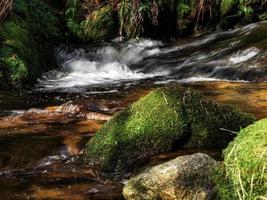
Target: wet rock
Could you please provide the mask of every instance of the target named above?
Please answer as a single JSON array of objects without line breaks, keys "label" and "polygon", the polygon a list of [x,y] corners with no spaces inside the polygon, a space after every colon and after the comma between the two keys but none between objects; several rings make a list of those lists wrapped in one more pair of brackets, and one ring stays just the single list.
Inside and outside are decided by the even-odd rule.
[{"label": "wet rock", "polygon": [[232,140],[234,136],[233,131],[239,131],[240,127],[244,127],[250,124],[255,120],[254,117],[231,106],[224,106],[205,98],[195,91],[169,87],[158,89],[141,99],[116,115],[99,130],[89,142],[85,149],[84,160],[87,162],[100,165],[103,170],[109,171],[113,171],[117,169],[128,169],[144,162],[152,156],[186,146],[187,147],[200,147],[221,149],[227,146],[228,142]]},{"label": "wet rock", "polygon": [[43,130],[48,128],[48,125],[59,124],[64,124],[80,122],[84,121],[84,122],[93,121],[106,121],[110,119],[110,115],[102,114],[103,113],[92,112],[87,109],[86,104],[77,104],[73,102],[68,102],[60,106],[50,107],[43,109],[30,109],[24,112],[18,114],[0,118],[0,129],[17,129],[22,130],[23,128],[27,128],[31,125],[29,132],[35,132],[31,130],[40,130],[40,128]]},{"label": "wet rock", "polygon": [[216,165],[216,161],[206,155],[201,153],[191,155],[187,156],[182,156],[170,161],[157,166],[148,168],[143,172],[129,180],[123,190],[124,197],[128,200],[152,200],[156,199],[169,200],[206,200],[211,199],[215,192],[214,185],[210,178],[214,171]]},{"label": "wet rock", "polygon": [[63,104],[56,109],[57,112],[63,112],[68,113],[75,114],[83,112],[85,112],[85,111],[84,107],[81,106],[76,104],[76,105],[71,101],[68,102]]}]

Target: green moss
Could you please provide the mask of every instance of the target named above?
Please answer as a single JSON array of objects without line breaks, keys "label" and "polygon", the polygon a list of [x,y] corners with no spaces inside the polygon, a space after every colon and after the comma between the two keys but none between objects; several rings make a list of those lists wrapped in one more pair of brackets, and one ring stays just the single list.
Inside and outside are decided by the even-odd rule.
[{"label": "green moss", "polygon": [[224,128],[232,130],[238,130],[242,126],[246,126],[255,120],[251,115],[245,114],[238,110],[218,105],[212,101],[206,99],[197,92],[190,90],[186,91],[176,88],[162,88],[151,93],[147,96],[141,99],[123,111],[117,114],[98,131],[94,137],[87,143],[84,159],[95,163],[100,164],[101,168],[108,171],[112,171],[116,169],[122,169],[131,167],[158,153],[167,152],[173,149],[184,145],[191,146],[221,147],[226,145],[233,136],[226,132],[219,129]]},{"label": "green moss", "polygon": [[128,167],[139,159],[142,160],[148,158],[156,152],[163,152],[171,150],[173,143],[181,138],[185,133],[187,126],[185,120],[185,113],[182,103],[175,100],[181,98],[180,93],[173,93],[167,90],[161,89],[154,92],[143,98],[125,110],[119,113],[107,123],[103,127],[88,144],[86,148],[86,157],[101,162],[102,167],[106,170],[113,170],[117,167],[122,168],[126,166]]},{"label": "green moss", "polygon": [[191,147],[200,147],[221,148],[219,149],[225,148],[228,143],[236,134],[230,132],[239,132],[240,128],[248,125],[255,121],[255,118],[249,114],[243,112],[237,108],[229,105],[221,105],[215,102],[208,99],[202,97],[201,94],[195,91],[189,91],[184,94],[184,101],[189,121],[190,127],[191,137],[188,142],[187,145]]},{"label": "green moss", "polygon": [[254,20],[255,14],[254,9],[250,6],[242,6],[241,5],[240,10],[244,17],[243,18],[241,23],[243,24],[247,24],[253,22]]},{"label": "green moss", "polygon": [[189,5],[183,2],[179,2],[177,7],[178,17],[184,17],[188,16],[191,12],[191,9]]},{"label": "green moss", "polygon": [[27,0],[14,0],[14,12],[26,21],[32,25],[31,28],[38,32],[43,34],[46,36],[52,36],[54,37],[59,36],[59,31],[60,31],[57,26],[57,24],[59,20],[55,15],[53,9],[43,0],[33,0],[29,1]]},{"label": "green moss", "polygon": [[29,2],[25,0],[15,0],[13,13],[1,24],[0,31],[1,44],[0,45],[0,52],[1,56],[0,61],[0,69],[3,79],[7,81],[8,85],[14,87],[20,87],[25,83],[30,83],[35,81],[40,76],[42,72],[54,66],[55,66],[52,47],[47,40],[51,41],[59,35],[59,29],[56,27],[57,19],[52,12],[52,9],[42,1],[37,0],[33,0]]},{"label": "green moss", "polygon": [[267,119],[264,119],[240,131],[240,132],[233,142],[231,142],[224,152],[224,163],[223,167],[219,172],[219,176],[214,180],[216,180],[221,200],[236,199],[246,199],[248,200],[266,198],[267,196],[267,175],[266,171],[267,157]]},{"label": "green moss", "polygon": [[230,12],[235,10],[235,8],[236,10],[239,4],[239,0],[222,0],[220,7],[221,16],[223,17],[224,16]]},{"label": "green moss", "polygon": [[0,37],[3,39],[2,46],[0,49],[1,59],[0,57],[0,62],[3,71],[10,85],[17,87],[21,86],[22,82],[26,80],[28,76],[28,69],[27,62],[33,62],[33,64],[35,60],[34,58],[36,54],[34,48],[32,40],[34,40],[29,31],[30,27],[22,20],[14,16],[12,16],[1,25],[0,30]]}]

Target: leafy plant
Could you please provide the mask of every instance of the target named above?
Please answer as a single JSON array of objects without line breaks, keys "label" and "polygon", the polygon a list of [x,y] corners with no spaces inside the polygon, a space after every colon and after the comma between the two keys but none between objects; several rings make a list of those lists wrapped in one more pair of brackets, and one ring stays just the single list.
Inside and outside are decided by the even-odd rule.
[{"label": "leafy plant", "polygon": [[24,61],[23,61],[15,54],[13,49],[9,47],[2,47],[0,50],[0,59],[1,71],[4,71],[6,76],[8,80],[13,86],[17,86],[21,85],[21,82],[26,79],[28,75],[28,71],[27,66]]},{"label": "leafy plant", "polygon": [[24,0],[14,0],[14,12],[21,16],[27,21],[31,23],[32,23],[32,28],[46,36],[58,36],[59,34],[59,29],[57,28],[58,18],[55,16],[51,7],[43,1],[37,0],[30,0],[32,1]]}]

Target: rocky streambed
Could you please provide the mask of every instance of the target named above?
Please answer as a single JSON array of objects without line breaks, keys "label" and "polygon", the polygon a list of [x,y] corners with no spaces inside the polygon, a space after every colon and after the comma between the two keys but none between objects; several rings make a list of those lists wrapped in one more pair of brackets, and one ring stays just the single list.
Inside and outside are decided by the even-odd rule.
[{"label": "rocky streambed", "polygon": [[[153,171],[169,164],[161,164],[168,161],[171,163],[191,161],[183,166],[188,170],[191,163],[197,163],[197,169],[202,170],[207,166],[198,159],[212,163],[223,160],[221,151],[240,129],[253,122],[267,117],[266,49],[266,21],[223,32],[218,32],[202,36],[188,38],[169,44],[145,39],[125,41],[115,40],[94,46],[75,47],[62,45],[56,49],[56,58],[60,68],[46,72],[30,90],[0,91],[0,199],[121,199],[124,184],[133,176],[137,175],[124,191],[125,197],[143,199],[143,196],[132,196],[129,186],[140,192],[130,184],[148,181],[144,177],[148,175],[140,173],[145,169]],[[230,158],[240,153],[243,157],[242,163],[257,162],[252,159],[260,157],[265,162],[264,146],[262,132],[258,128],[266,129],[264,121],[244,130],[244,135],[249,138],[248,145],[244,145],[241,137],[231,144],[224,155]],[[239,157],[235,157],[236,163],[228,162],[241,172],[234,174],[224,166],[230,180],[218,179],[223,182],[220,192],[225,194],[238,192],[243,198],[255,194],[246,190],[251,184],[252,176],[241,176],[247,169],[239,165]],[[200,93],[182,92],[168,96],[169,92],[154,93],[156,101],[147,99],[149,106],[142,102],[150,92],[166,86],[186,91],[190,87]],[[260,169],[252,168],[253,180],[261,179],[253,187],[256,191],[266,176],[260,164]],[[240,176],[245,181],[241,183],[246,189],[232,191],[224,183],[240,180]],[[201,182],[187,184],[196,189],[193,195],[202,194],[204,190],[212,193],[213,189],[209,186],[202,188]],[[144,195],[151,194],[161,197],[167,195],[150,189],[154,182],[146,183]],[[177,176],[183,169],[171,170],[172,181],[181,181]],[[144,133],[137,139],[142,145],[133,142],[132,132]],[[171,138],[163,134],[159,137],[157,133],[173,133],[172,129],[178,134]],[[257,151],[242,152],[242,149],[252,149],[259,144],[261,148]],[[145,130],[150,130],[153,123],[153,139]],[[126,138],[115,138],[123,133],[129,133]],[[191,173],[197,180],[202,179],[202,175]],[[174,195],[181,192],[174,189],[167,194]],[[184,176],[184,182],[190,182],[190,177]],[[229,104],[234,107],[226,108],[220,104]],[[161,175],[155,173],[155,179],[161,179]],[[101,133],[103,137],[95,136],[96,132]],[[162,145],[163,141],[169,141],[168,145]],[[141,98],[140,103],[131,104]],[[150,149],[153,140],[156,144]],[[226,199],[235,199],[226,195]],[[197,154],[201,152],[210,155]],[[177,143],[176,138],[182,139]],[[210,99],[217,101],[211,103]],[[161,187],[169,187],[168,184]],[[176,158],[179,160],[169,161]],[[187,156],[182,158],[176,156]],[[170,103],[173,107],[169,108]]]},{"label": "rocky streambed", "polygon": [[[0,121],[1,131],[1,176],[0,180],[3,199],[12,199],[16,198],[25,199],[29,198],[38,199],[65,199],[69,198],[80,199],[115,199],[122,198],[122,190],[124,181],[129,178],[131,173],[119,172],[108,174],[103,173],[97,168],[93,167],[89,167],[80,161],[80,156],[83,152],[86,143],[103,124],[112,117],[113,113],[118,112],[133,102],[160,86],[153,85],[150,87],[143,87],[128,89],[117,94],[96,95],[92,98],[77,99],[76,95],[72,97],[72,102],[62,103],[58,102],[59,106],[42,106],[39,108],[14,113],[10,115],[11,111],[5,111],[7,116],[3,116]],[[196,89],[206,96],[219,102],[231,104],[253,114],[259,119],[266,117],[266,100],[267,96],[265,83],[241,83],[219,82],[202,82],[200,83],[186,84],[182,85],[185,89],[189,86]],[[200,151],[197,147],[188,149],[180,149],[171,153],[164,153],[150,158],[149,165],[155,165],[183,155],[189,155]],[[218,160],[222,159],[220,150],[208,148],[200,150]],[[15,110],[17,105],[23,109],[22,105],[14,104]],[[28,94],[17,99],[25,98]],[[49,99],[53,100],[51,93]]]}]

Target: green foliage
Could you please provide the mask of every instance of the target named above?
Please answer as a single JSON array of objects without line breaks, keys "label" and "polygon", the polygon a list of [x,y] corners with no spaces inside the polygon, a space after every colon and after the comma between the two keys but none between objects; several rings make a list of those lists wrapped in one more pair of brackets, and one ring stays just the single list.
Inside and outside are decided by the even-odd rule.
[{"label": "green foliage", "polygon": [[267,12],[264,13],[259,16],[260,21],[261,20],[267,20]]},{"label": "green foliage", "polygon": [[82,26],[84,30],[84,35],[87,40],[95,41],[99,41],[108,38],[106,39],[111,38],[114,36],[115,29],[115,25],[113,17],[113,11],[111,7],[107,5],[94,12],[90,15],[89,15],[85,21],[83,21]]},{"label": "green foliage", "polygon": [[141,1],[137,3],[135,1],[127,0],[122,0],[120,3],[119,7],[119,11],[118,16],[119,14],[120,30],[120,34],[121,36],[125,36],[131,38],[137,37],[143,34],[144,30],[144,18],[148,16],[152,16],[150,14],[150,9],[152,4],[151,1]]},{"label": "green foliage", "polygon": [[136,164],[140,161],[143,161],[153,155],[164,152],[170,151],[174,147],[181,147],[184,145],[192,147],[210,147],[221,148],[225,147],[234,136],[228,132],[220,129],[221,128],[229,129],[232,131],[239,131],[240,127],[246,126],[252,123],[255,119],[251,115],[244,113],[237,109],[231,107],[219,105],[212,101],[204,98],[197,92],[190,90],[185,91],[177,88],[162,88],[151,93],[116,115],[99,130],[86,146],[85,159],[100,164],[103,170],[112,171],[118,168],[126,168]]},{"label": "green foliage", "polygon": [[[92,2],[77,0],[68,0],[65,15],[67,25],[70,31],[75,37],[84,42],[89,41],[97,41],[109,38],[113,36],[118,35],[130,38],[152,36],[165,38],[173,36],[191,34],[195,32],[206,30],[211,30],[215,29],[216,25],[221,22],[222,28],[231,28],[238,23],[245,24],[256,21],[258,19],[264,19],[262,13],[266,10],[267,0],[216,0],[207,1],[198,0],[196,1],[190,0],[120,0],[102,1],[101,5],[95,6]],[[98,17],[94,18],[95,13],[99,11]],[[106,33],[111,31],[111,35]],[[106,12],[108,10],[111,12]]]},{"label": "green foliage", "polygon": [[224,200],[233,199],[248,200],[261,199],[265,199],[267,196],[267,175],[266,171],[267,157],[267,119],[264,119],[240,131],[240,132],[233,142],[230,143],[230,144],[224,152],[224,164],[221,169],[219,169],[218,173],[215,179],[219,191],[220,199]]},{"label": "green foliage", "polygon": [[254,15],[254,11],[252,7],[250,6],[241,6],[240,10],[241,12],[244,16],[243,20],[242,20],[244,24],[247,24],[253,22]]},{"label": "green foliage", "polygon": [[[92,41],[94,42],[114,37],[115,33],[115,24],[113,14],[113,9],[108,5],[103,6],[96,10],[91,12],[86,9],[84,9],[82,5],[79,1],[75,0],[69,0],[67,4],[67,8],[65,12],[65,18],[67,22],[67,26],[72,34],[80,40],[84,42],[88,41]],[[86,16],[81,16],[80,13],[86,13]]]},{"label": "green foliage", "polygon": [[191,12],[191,8],[190,5],[187,4],[183,2],[179,2],[177,8],[178,8],[177,13],[178,11],[178,16],[180,17],[184,17],[188,16]]},{"label": "green foliage", "polygon": [[78,16],[79,18],[79,12],[81,9],[81,5],[79,0],[68,0],[66,6],[65,17],[67,21],[70,20],[75,20]]},{"label": "green foliage", "polygon": [[[16,55],[15,54],[12,48],[8,47],[5,47],[0,49],[0,64],[2,69],[0,70],[4,71],[8,78],[8,80],[12,85],[17,86],[21,85],[21,81],[25,80],[26,79],[28,74],[27,67],[23,61]],[[4,78],[3,75],[2,73],[2,78]]]},{"label": "green foliage", "polygon": [[52,9],[49,5],[44,3],[43,1],[37,0],[31,0],[30,3],[28,3],[30,15],[32,20],[39,32],[43,33],[45,35],[49,35],[58,36],[59,34],[59,30],[56,25],[58,22],[58,18],[53,14]]},{"label": "green foliage", "polygon": [[32,24],[32,28],[41,33],[47,36],[58,36],[59,34],[59,29],[57,28],[58,18],[55,16],[51,7],[43,1],[37,0],[30,0],[32,1],[24,0],[14,0],[14,12],[22,17],[23,19]]},{"label": "green foliage", "polygon": [[11,18],[3,23],[0,28],[0,36],[3,40],[2,45],[0,49],[1,60],[0,58],[1,67],[10,85],[17,87],[21,86],[21,83],[27,79],[28,71],[28,64],[32,63],[34,66],[36,59],[36,52],[34,48],[34,38],[31,34],[30,30],[31,30],[30,26],[22,20],[14,16],[11,17]]},{"label": "green foliage", "polygon": [[239,4],[239,0],[222,0],[220,7],[221,16],[223,17],[224,16],[230,12],[235,10],[235,8],[236,10]]},{"label": "green foliage", "polygon": [[34,0],[29,1],[25,0],[15,0],[13,12],[1,25],[0,30],[0,36],[1,40],[0,49],[1,58],[0,59],[0,65],[1,79],[6,81],[11,87],[19,87],[24,83],[34,81],[41,74],[43,70],[47,69],[53,61],[53,53],[52,49],[46,50],[51,47],[45,42],[48,39],[54,38],[59,35],[59,31],[56,26],[57,20],[52,10],[44,1]]},{"label": "green foliage", "polygon": [[24,0],[14,0],[13,3],[14,1],[13,6],[14,12],[15,12],[23,16],[27,16],[28,14],[28,1]]}]

